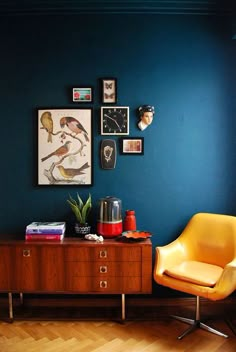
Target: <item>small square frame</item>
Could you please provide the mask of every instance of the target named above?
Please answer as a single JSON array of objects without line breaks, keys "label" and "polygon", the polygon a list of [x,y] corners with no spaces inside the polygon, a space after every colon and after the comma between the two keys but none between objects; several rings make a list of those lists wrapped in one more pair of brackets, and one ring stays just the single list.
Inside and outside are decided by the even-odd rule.
[{"label": "small square frame", "polygon": [[125,138],[123,137],[119,139],[120,143],[120,154],[127,155],[143,155],[144,153],[144,137],[129,137]]},{"label": "small square frame", "polygon": [[117,79],[115,78],[101,78],[101,85],[102,99],[101,97],[102,103],[109,103],[109,104],[113,103],[117,103]]},{"label": "small square frame", "polygon": [[93,100],[93,91],[92,87],[75,87],[77,88],[73,88],[72,93],[73,91],[73,102],[86,103],[91,103]]}]

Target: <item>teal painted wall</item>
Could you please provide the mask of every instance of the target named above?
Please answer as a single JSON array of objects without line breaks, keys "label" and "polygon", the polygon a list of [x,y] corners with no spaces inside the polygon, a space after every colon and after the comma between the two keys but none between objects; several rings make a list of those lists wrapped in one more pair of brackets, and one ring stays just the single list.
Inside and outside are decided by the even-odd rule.
[{"label": "teal painted wall", "polygon": [[[0,28],[1,40],[0,73],[1,139],[1,188],[0,236],[5,239],[13,234],[23,239],[25,226],[33,220],[67,220],[69,229],[73,219],[66,201],[68,194],[78,192],[84,197],[91,191],[94,204],[91,222],[96,223],[96,205],[99,199],[107,195],[116,196],[122,200],[123,210],[131,208],[136,210],[138,228],[153,232],[153,246],[165,244],[177,237],[192,214],[199,211],[208,212],[217,212],[236,215],[236,190],[235,186],[236,170],[236,132],[235,113],[236,43],[232,38],[228,24],[223,18],[210,18],[206,16],[124,15],[85,15],[81,16],[46,16],[1,18]],[[57,187],[37,187],[37,108],[46,107],[81,107],[71,101],[71,87],[88,83],[95,88],[94,103],[88,106],[93,107],[94,151],[94,183],[92,187],[61,186]],[[107,76],[118,77],[118,104],[130,106],[130,136],[142,136],[145,140],[145,154],[141,156],[128,156],[118,155],[116,169],[107,171],[100,168],[99,146],[103,137],[99,133],[101,104],[100,99],[99,78]],[[142,104],[153,104],[157,110],[153,124],[142,132],[137,127],[136,108]]]}]

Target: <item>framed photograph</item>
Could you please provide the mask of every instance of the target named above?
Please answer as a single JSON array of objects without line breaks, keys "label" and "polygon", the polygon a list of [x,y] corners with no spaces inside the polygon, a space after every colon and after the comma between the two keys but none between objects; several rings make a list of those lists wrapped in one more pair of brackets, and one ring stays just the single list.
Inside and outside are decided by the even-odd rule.
[{"label": "framed photograph", "polygon": [[84,87],[80,87],[78,88],[73,88],[73,102],[81,102],[85,103],[88,102],[92,102],[93,100],[93,94],[92,87],[87,87],[89,88]]},{"label": "framed photograph", "polygon": [[129,107],[125,106],[103,106],[105,107],[101,107],[101,135],[129,135]]},{"label": "framed photograph", "polygon": [[143,155],[144,153],[144,138],[142,137],[133,137],[129,138],[120,138],[120,153],[126,155]]},{"label": "framed photograph", "polygon": [[38,185],[73,185],[90,186],[93,182],[93,162],[92,158],[93,154],[92,147],[93,140],[92,131],[92,108],[62,109],[54,109],[48,108],[38,110]]},{"label": "framed photograph", "polygon": [[115,78],[102,78],[101,81],[102,99],[102,103],[117,103],[117,79]]}]

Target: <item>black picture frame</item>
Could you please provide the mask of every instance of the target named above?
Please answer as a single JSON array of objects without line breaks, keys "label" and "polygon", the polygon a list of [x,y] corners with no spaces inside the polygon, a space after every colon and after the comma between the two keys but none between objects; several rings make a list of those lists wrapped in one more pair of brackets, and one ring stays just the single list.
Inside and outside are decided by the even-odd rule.
[{"label": "black picture frame", "polygon": [[88,86],[80,86],[82,87],[78,87],[72,88],[72,98],[73,102],[80,103],[92,103],[93,101],[93,88]]},{"label": "black picture frame", "polygon": [[102,103],[107,104],[105,103],[110,104],[117,103],[117,79],[113,77],[107,78],[101,78],[101,99]]},{"label": "black picture frame", "polygon": [[72,185],[85,186],[89,186],[93,185],[93,129],[92,125],[93,119],[93,112],[92,108],[42,108],[37,110],[38,118],[38,185],[59,186]]},{"label": "black picture frame", "polygon": [[144,153],[144,137],[123,137],[119,139],[120,149],[120,154],[125,155],[143,155]]}]

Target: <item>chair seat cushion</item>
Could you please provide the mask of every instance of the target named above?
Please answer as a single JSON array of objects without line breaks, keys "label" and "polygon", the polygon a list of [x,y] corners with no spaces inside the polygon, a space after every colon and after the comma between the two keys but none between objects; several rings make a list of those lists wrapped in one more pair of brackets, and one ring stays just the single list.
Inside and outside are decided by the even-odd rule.
[{"label": "chair seat cushion", "polygon": [[223,270],[221,267],[214,265],[206,263],[195,261],[185,261],[180,264],[169,269],[165,270],[164,274],[180,280],[193,283],[199,285],[209,287],[213,287],[221,275]]}]

